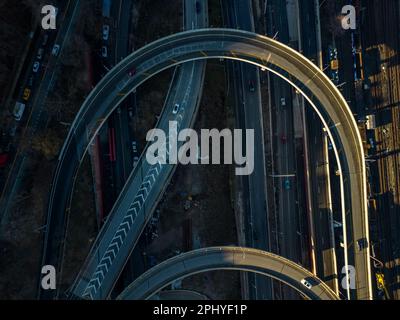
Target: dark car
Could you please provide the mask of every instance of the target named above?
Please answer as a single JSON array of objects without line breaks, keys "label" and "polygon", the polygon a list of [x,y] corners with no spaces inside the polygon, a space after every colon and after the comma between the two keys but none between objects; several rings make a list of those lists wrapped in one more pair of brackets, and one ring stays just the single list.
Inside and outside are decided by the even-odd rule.
[{"label": "dark car", "polygon": [[136,73],[136,69],[134,66],[128,73],[129,76],[131,77],[135,75]]},{"label": "dark car", "polygon": [[173,114],[177,114],[180,108],[180,104],[176,103],[174,106],[173,110]]},{"label": "dark car", "polygon": [[110,26],[108,25],[103,25],[102,33],[102,37],[104,41],[107,41],[109,38]]},{"label": "dark car", "polygon": [[150,255],[149,257],[148,255],[148,263],[150,267],[155,267],[153,266],[157,265],[157,260],[155,256]]},{"label": "dark car", "polygon": [[329,53],[329,58],[332,60],[334,60],[338,58],[338,52],[336,47],[331,46],[330,45],[328,49]]},{"label": "dark car", "polygon": [[254,92],[255,91],[255,87],[254,82],[255,81],[251,80],[249,82],[249,90],[250,92]]},{"label": "dark car", "polygon": [[302,284],[309,289],[313,289],[311,288],[318,285],[321,283],[318,279],[311,277],[307,277],[301,280],[301,284]]},{"label": "dark car", "polygon": [[34,77],[35,76],[31,75],[28,80],[28,86],[31,87],[33,86],[34,81]]},{"label": "dark car", "polygon": [[7,164],[9,159],[9,155],[6,153],[4,154],[0,154],[0,168],[5,167]]},{"label": "dark car", "polygon": [[285,179],[284,184],[284,189],[286,190],[290,190],[291,188],[290,180],[289,179]]},{"label": "dark car", "polygon": [[37,61],[35,61],[33,65],[32,71],[34,72],[32,73],[37,73],[40,67],[40,63]]},{"label": "dark car", "polygon": [[338,70],[333,70],[335,71],[331,71],[331,79],[336,85],[339,84],[339,74]]},{"label": "dark car", "polygon": [[357,242],[358,251],[360,251],[366,248],[368,248],[368,242],[366,238],[360,238],[362,239],[358,239]]}]

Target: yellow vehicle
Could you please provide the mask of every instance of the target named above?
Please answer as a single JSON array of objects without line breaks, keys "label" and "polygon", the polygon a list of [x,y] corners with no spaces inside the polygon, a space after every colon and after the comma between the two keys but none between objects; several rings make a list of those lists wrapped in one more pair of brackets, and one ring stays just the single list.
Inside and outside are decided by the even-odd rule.
[{"label": "yellow vehicle", "polygon": [[383,291],[386,299],[390,299],[390,297],[388,291],[386,287],[385,281],[383,273],[377,272],[376,275],[377,287],[378,289]]},{"label": "yellow vehicle", "polygon": [[339,69],[339,61],[336,59],[334,59],[330,61],[331,69],[333,71],[335,71]]},{"label": "yellow vehicle", "polygon": [[31,91],[29,88],[25,88],[23,94],[23,100],[28,101],[29,97],[30,97]]}]

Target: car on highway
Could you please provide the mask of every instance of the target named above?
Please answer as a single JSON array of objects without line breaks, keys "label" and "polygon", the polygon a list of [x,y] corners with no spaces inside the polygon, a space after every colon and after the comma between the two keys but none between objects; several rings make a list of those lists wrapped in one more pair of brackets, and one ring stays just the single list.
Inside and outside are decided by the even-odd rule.
[{"label": "car on highway", "polygon": [[173,114],[177,114],[180,108],[180,106],[177,102],[174,106],[173,111],[172,110]]},{"label": "car on highway", "polygon": [[101,54],[103,58],[107,58],[108,56],[108,50],[106,46],[102,46],[101,50]]},{"label": "car on highway", "polygon": [[368,248],[368,240],[366,238],[362,238],[357,240],[357,247],[359,251],[364,250],[362,249]]},{"label": "car on highway", "polygon": [[16,135],[17,127],[18,129],[18,125],[19,124],[16,123],[12,124],[8,132],[11,137],[14,137]]},{"label": "car on highway", "polygon": [[132,141],[132,150],[135,155],[137,152],[137,142],[136,141]]},{"label": "car on highway", "polygon": [[343,226],[341,222],[333,220],[332,223],[334,228],[342,228]]},{"label": "car on highway", "polygon": [[34,61],[33,67],[32,69],[34,73],[37,73],[40,67],[40,64],[37,60],[35,63]]},{"label": "car on highway", "polygon": [[57,17],[59,10],[56,6],[55,11],[54,17]]},{"label": "car on highway", "polygon": [[23,100],[28,101],[31,94],[31,89],[27,88],[25,88],[23,94]]},{"label": "car on highway", "polygon": [[196,8],[196,12],[197,14],[201,12],[201,5],[199,1],[196,1],[195,8]]},{"label": "car on highway", "polygon": [[136,73],[136,69],[134,66],[133,68],[129,70],[128,75],[131,77],[135,75]]},{"label": "car on highway", "polygon": [[331,73],[331,80],[336,84],[340,83],[339,82],[339,74],[338,70],[339,68],[338,53],[337,48],[333,47],[334,46],[329,46],[328,50],[329,52],[329,61]]},{"label": "car on highway", "polygon": [[304,278],[304,279],[301,280],[301,284],[303,284],[306,288],[311,289],[312,289],[313,286],[312,285],[308,280]]},{"label": "car on highway", "polygon": [[31,75],[28,80],[28,86],[31,87],[33,86],[34,81],[34,77],[35,76]]},{"label": "car on highway", "polygon": [[336,84],[340,83],[339,82],[339,74],[338,70],[334,70],[336,71],[332,71],[331,77],[333,82]]},{"label": "car on highway", "polygon": [[137,156],[136,155],[133,159],[133,166],[135,167],[137,165],[139,161],[139,157]]},{"label": "car on highway", "polygon": [[37,59],[40,60],[43,58],[44,50],[44,48],[40,48],[38,51],[37,55]]},{"label": "car on highway", "polygon": [[290,181],[288,178],[284,180],[284,189],[286,190],[290,190],[291,186]]},{"label": "car on highway", "polygon": [[331,46],[330,45],[328,49],[329,53],[329,56],[330,60],[334,60],[337,59],[338,55],[338,52],[336,47]]},{"label": "car on highway", "polygon": [[284,145],[287,141],[287,138],[285,134],[282,134],[281,137],[281,141]]},{"label": "car on highway", "polygon": [[0,168],[2,168],[6,166],[8,162],[9,157],[8,153],[2,153],[4,154],[0,154]]},{"label": "car on highway", "polygon": [[249,80],[249,90],[250,92],[254,92],[255,91],[255,87],[254,82],[253,80]]},{"label": "car on highway", "polygon": [[130,118],[133,118],[133,109],[134,108],[130,107],[128,109],[128,114]]},{"label": "car on highway", "polygon": [[102,33],[102,37],[104,41],[107,41],[109,38],[109,32],[110,28],[109,25],[103,25]]},{"label": "car on highway", "polygon": [[370,149],[374,149],[375,147],[375,143],[374,138],[370,137],[369,140],[369,147]]},{"label": "car on highway", "polygon": [[281,106],[284,106],[282,107],[286,106],[286,100],[283,96],[280,100]]},{"label": "car on highway", "polygon": [[23,114],[25,110],[26,105],[24,104],[25,103],[17,102],[14,108],[13,113],[14,117],[16,121],[20,121],[22,118]]},{"label": "car on highway", "polygon": [[59,51],[60,47],[60,45],[56,44],[53,46],[52,53],[53,56],[58,56]]}]

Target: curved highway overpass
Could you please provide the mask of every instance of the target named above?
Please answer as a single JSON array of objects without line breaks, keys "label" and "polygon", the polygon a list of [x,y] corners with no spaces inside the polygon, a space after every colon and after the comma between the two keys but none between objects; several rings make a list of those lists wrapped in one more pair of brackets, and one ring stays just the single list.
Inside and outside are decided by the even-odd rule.
[{"label": "curved highway overpass", "polygon": [[[361,138],[356,123],[346,102],[329,78],[310,61],[294,50],[274,40],[249,32],[226,29],[203,29],[175,34],[152,43],[140,49],[123,60],[106,75],[87,98],[76,118],[69,133],[60,155],[51,193],[48,214],[49,219],[58,212],[65,212],[69,196],[64,190],[71,190],[77,169],[96,133],[111,113],[124,99],[120,92],[129,93],[149,78],[168,68],[184,62],[213,58],[227,58],[247,62],[268,69],[293,84],[315,108],[332,139],[342,178],[343,219],[346,231],[344,235],[347,263],[356,266],[356,291],[358,299],[372,299],[372,287],[368,245],[369,240],[366,184],[364,155]],[[106,225],[108,235],[102,232],[103,237],[97,239],[91,254],[103,257],[127,212],[119,212],[117,220],[110,219]],[[142,215],[132,223],[143,224],[144,220]],[[137,73],[133,76],[129,76],[129,72],[134,66]],[[130,241],[135,240],[139,233],[129,235]],[[136,232],[142,228],[136,226],[130,229]],[[120,253],[116,252],[112,260]],[[108,276],[105,271],[103,279]],[[141,171],[137,168],[136,173]]]},{"label": "curved highway overpass", "polygon": [[[158,128],[168,126],[168,121],[177,121],[179,127],[184,128],[191,128],[195,120],[201,99],[206,66],[206,60],[199,60],[176,66],[173,74],[168,92],[160,115],[156,127]],[[50,232],[46,235],[43,257],[43,265],[49,264],[58,266],[57,271],[57,275],[62,275],[63,265],[63,259],[62,255],[64,248],[60,245],[56,247],[65,231],[62,224],[67,218],[64,210],[53,210],[49,215],[49,221],[53,222],[48,227]],[[151,181],[151,188],[157,184],[159,188],[156,192],[152,192],[153,197],[148,197],[146,203],[151,203],[146,212],[152,212],[152,209],[158,202],[173,175],[176,166],[159,166],[155,168],[144,163],[139,158],[139,163],[140,171],[146,175],[152,170],[158,173],[153,177],[157,180]],[[188,30],[193,28],[197,29],[208,26],[208,4],[207,0],[201,0],[203,9],[201,13],[197,13],[195,3],[198,0],[184,0],[182,3],[184,8],[183,25]],[[144,181],[142,175],[128,175],[127,182],[128,188],[123,189],[119,197],[123,199],[129,197],[135,198]],[[70,207],[72,188],[65,190],[65,196],[61,199],[68,202],[65,204],[57,204],[61,207],[67,207],[67,213]],[[60,293],[40,290],[39,297],[43,299],[49,299],[58,295]],[[180,104],[183,108],[174,116],[172,109],[176,103]],[[116,205],[117,210],[121,210],[120,206]],[[113,209],[109,214],[113,216]]]},{"label": "curved highway overpass", "polygon": [[[308,299],[317,300],[339,300],[339,298],[326,284],[316,277],[309,271],[289,260],[271,253],[254,249],[235,247],[213,247],[196,250],[171,258],[152,268],[138,278],[130,285],[125,289],[117,299],[122,300],[133,300],[148,299],[165,287],[177,280],[182,279],[191,275],[203,272],[217,270],[236,270],[254,272],[282,281],[299,292]],[[313,286],[308,288],[300,282],[305,279]]]}]

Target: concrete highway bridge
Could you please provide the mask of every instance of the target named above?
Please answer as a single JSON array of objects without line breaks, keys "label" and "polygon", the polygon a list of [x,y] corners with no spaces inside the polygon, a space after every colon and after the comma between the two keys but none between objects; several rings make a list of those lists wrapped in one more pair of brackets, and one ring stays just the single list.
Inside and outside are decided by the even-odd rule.
[{"label": "concrete highway bridge", "polygon": [[[342,207],[346,264],[354,265],[356,269],[356,287],[349,296],[358,299],[372,299],[372,289],[370,259],[366,179],[363,146],[356,122],[347,103],[335,86],[323,72],[306,58],[294,50],[272,39],[249,32],[227,29],[200,29],[175,34],[153,42],[136,51],[122,61],[105,76],[86,99],[72,126],[60,155],[56,173],[53,182],[48,215],[48,226],[50,220],[66,210],[70,196],[66,190],[72,190],[77,170],[90,144],[106,120],[127,95],[148,79],[166,69],[187,62],[215,58],[231,59],[253,64],[276,74],[291,83],[312,105],[320,117],[332,141],[341,176]],[[142,155],[140,162],[131,175],[138,179],[129,179],[110,216],[100,233],[72,290],[74,295],[91,299],[103,299],[108,297],[121,271],[155,206],[159,193],[163,191],[163,182],[168,172],[164,172],[163,179],[158,180],[158,174],[152,177],[140,175],[147,163]],[[160,169],[157,165],[144,172],[155,172]],[[140,206],[131,199],[143,198],[143,202]],[[49,229],[46,236],[58,237]],[[53,249],[57,250],[58,242],[53,240]],[[144,203],[149,196],[153,203]],[[130,71],[134,68],[136,73],[132,76]],[[173,170],[172,166],[167,170]]]}]

